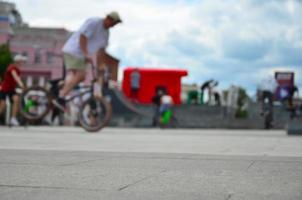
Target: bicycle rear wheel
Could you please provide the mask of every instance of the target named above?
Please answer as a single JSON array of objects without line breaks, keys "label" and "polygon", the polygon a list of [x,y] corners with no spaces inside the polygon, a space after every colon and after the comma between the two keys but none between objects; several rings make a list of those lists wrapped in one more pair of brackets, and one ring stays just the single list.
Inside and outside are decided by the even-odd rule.
[{"label": "bicycle rear wheel", "polygon": [[47,90],[42,87],[38,86],[33,86],[29,88],[28,88],[22,92],[20,96],[20,100],[19,104],[20,110],[21,115],[26,119],[30,121],[38,121],[42,119],[46,116],[49,111],[51,107],[51,99],[49,94]]},{"label": "bicycle rear wheel", "polygon": [[109,123],[112,113],[111,103],[109,103],[106,99],[102,98],[92,97],[87,100],[80,106],[79,115],[79,121],[81,125],[86,131],[91,132],[96,132],[98,131],[104,127]]}]

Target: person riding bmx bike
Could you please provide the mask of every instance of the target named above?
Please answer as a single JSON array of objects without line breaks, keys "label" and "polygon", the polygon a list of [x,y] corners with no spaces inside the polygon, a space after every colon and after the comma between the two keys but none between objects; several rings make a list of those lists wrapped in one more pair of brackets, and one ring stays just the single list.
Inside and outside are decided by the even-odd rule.
[{"label": "person riding bmx bike", "polygon": [[64,54],[64,61],[67,71],[67,76],[62,89],[60,90],[58,99],[53,100],[53,104],[57,107],[62,111],[66,110],[65,109],[65,98],[70,91],[77,85],[85,79],[87,65],[93,63],[93,56],[96,56],[97,65],[98,69],[98,81],[100,88],[98,88],[98,96],[102,96],[102,91],[103,77],[105,70],[106,64],[105,66],[106,47],[108,46],[109,34],[109,30],[122,21],[118,13],[116,12],[111,12],[104,18],[100,18],[96,17],[87,19],[84,23],[79,30],[72,34],[65,44],[62,50]]}]

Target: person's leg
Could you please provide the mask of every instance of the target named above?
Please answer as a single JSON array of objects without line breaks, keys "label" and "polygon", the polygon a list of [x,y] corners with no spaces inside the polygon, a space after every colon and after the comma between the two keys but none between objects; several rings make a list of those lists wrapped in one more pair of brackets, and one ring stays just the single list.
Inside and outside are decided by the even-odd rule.
[{"label": "person's leg", "polygon": [[4,93],[0,91],[0,116],[1,116],[5,109],[5,102],[6,104],[5,99],[6,98]]},{"label": "person's leg", "polygon": [[19,96],[17,95],[13,92],[9,94],[9,98],[12,106],[11,118],[10,119],[10,124],[14,126],[18,126],[19,124],[19,123],[17,119],[18,110],[19,106]]},{"label": "person's leg", "polygon": [[134,96],[137,101],[138,99],[138,95],[139,89],[137,87],[134,92]]},{"label": "person's leg", "polygon": [[288,108],[289,110],[293,110],[294,108],[293,100],[293,96],[290,96],[288,99]]},{"label": "person's leg", "polygon": [[210,86],[208,89],[208,105],[211,105],[212,103],[212,89]]},{"label": "person's leg", "polygon": [[160,117],[159,112],[159,106],[155,105],[154,107],[154,111],[153,118],[152,126],[157,126],[159,119],[159,115]]},{"label": "person's leg", "polygon": [[135,101],[138,99],[138,89],[136,88],[132,88],[131,91],[131,99]]},{"label": "person's leg", "polygon": [[1,99],[0,100],[0,115],[2,115],[5,109],[5,100]]},{"label": "person's leg", "polygon": [[64,54],[64,62],[68,73],[63,86],[59,93],[59,97],[63,98],[77,85],[82,81],[85,79],[86,69],[87,64],[83,58],[79,58],[68,54]]},{"label": "person's leg", "polygon": [[102,97],[102,92],[104,80],[105,69],[105,65],[100,65],[98,68],[97,79],[98,85],[97,89],[95,86],[94,91],[94,95],[97,96]]},{"label": "person's leg", "polygon": [[12,98],[13,102],[12,111],[12,116],[10,117],[15,118],[16,118],[19,110],[19,99],[20,99],[18,95],[13,95]]},{"label": "person's leg", "polygon": [[269,105],[269,109],[271,113],[272,117],[272,121],[273,119],[274,105],[274,101],[273,103],[274,99],[274,94],[272,92],[268,92]]},{"label": "person's leg", "polygon": [[5,101],[2,99],[0,99],[0,125],[5,123],[5,118],[3,114],[4,114],[5,106]]},{"label": "person's leg", "polygon": [[63,87],[60,91],[59,95],[60,97],[64,97],[77,85],[81,82],[85,80],[85,74],[86,76],[85,70],[70,70],[67,76]]}]

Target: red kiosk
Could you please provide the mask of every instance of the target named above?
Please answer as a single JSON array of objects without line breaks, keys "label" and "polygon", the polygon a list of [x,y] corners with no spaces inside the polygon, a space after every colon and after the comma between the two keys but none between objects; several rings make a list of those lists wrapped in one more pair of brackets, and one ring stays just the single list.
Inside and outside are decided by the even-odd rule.
[{"label": "red kiosk", "polygon": [[124,70],[124,74],[122,84],[122,89],[124,93],[127,97],[131,98],[131,74],[135,71],[139,73],[140,75],[139,83],[140,87],[137,93],[137,101],[144,104],[148,104],[152,103],[152,98],[155,94],[158,89],[162,89],[166,90],[168,94],[172,97],[175,104],[181,104],[181,97],[180,99],[181,92],[181,78],[188,75],[187,70],[175,69],[171,69],[149,68],[145,68],[129,67]]}]

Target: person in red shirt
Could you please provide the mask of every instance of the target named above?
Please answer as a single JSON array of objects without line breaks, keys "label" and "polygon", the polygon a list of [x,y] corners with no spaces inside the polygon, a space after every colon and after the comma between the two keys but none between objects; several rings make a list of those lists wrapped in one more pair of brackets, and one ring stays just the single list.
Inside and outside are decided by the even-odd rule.
[{"label": "person in red shirt", "polygon": [[1,82],[0,89],[0,115],[4,112],[6,104],[5,99],[6,101],[6,97],[9,97],[11,103],[13,103],[12,113],[10,123],[12,125],[19,125],[19,123],[17,119],[18,109],[19,96],[17,95],[15,90],[17,86],[24,88],[24,85],[21,80],[20,75],[20,66],[27,60],[24,56],[17,54],[14,58],[14,63],[9,65],[4,75],[3,81]]}]

